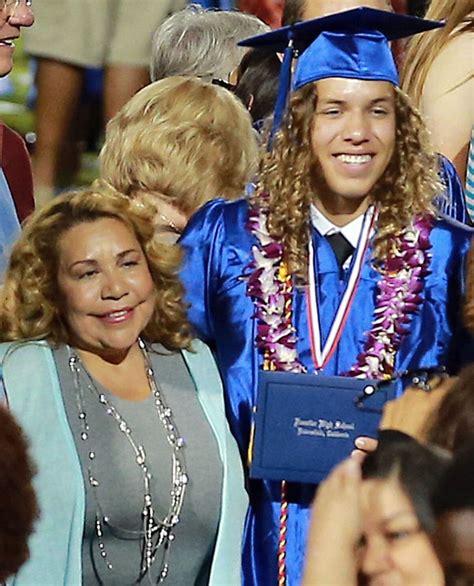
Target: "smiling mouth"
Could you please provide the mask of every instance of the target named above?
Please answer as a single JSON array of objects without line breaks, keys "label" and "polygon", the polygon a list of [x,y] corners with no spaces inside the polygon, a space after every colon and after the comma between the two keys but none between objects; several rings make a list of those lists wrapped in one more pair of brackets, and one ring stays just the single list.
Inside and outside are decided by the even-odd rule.
[{"label": "smiling mouth", "polygon": [[335,155],[336,159],[342,163],[359,165],[365,164],[371,161],[374,155],[370,154],[355,155],[353,154],[339,154]]},{"label": "smiling mouth", "polygon": [[113,324],[116,323],[120,323],[127,320],[132,315],[134,308],[125,308],[120,310],[119,310],[102,314],[98,316],[102,321]]}]

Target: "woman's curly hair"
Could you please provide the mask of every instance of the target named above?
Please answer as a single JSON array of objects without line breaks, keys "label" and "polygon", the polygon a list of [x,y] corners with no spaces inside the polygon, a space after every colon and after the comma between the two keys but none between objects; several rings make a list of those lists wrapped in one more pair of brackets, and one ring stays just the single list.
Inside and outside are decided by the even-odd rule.
[{"label": "woman's curly hair", "polygon": [[9,576],[16,573],[29,556],[28,539],[33,530],[34,523],[38,516],[38,505],[32,484],[35,468],[29,457],[26,438],[11,414],[0,405],[0,552],[0,583],[4,582]]},{"label": "woman's curly hair", "polygon": [[54,344],[69,342],[70,337],[66,320],[61,307],[61,296],[57,279],[59,265],[58,244],[61,235],[74,226],[104,218],[113,218],[122,222],[131,229],[143,249],[156,290],[156,305],[151,319],[142,334],[148,342],[161,342],[169,351],[189,347],[192,337],[186,314],[186,306],[183,300],[183,289],[178,276],[182,256],[179,247],[162,244],[156,241],[151,219],[156,212],[150,205],[135,201],[113,190],[98,180],[88,189],[67,193],[56,198],[48,205],[32,214],[25,223],[20,238],[13,248],[4,284],[0,291],[0,340],[11,341],[30,339],[45,339]]},{"label": "woman's curly hair", "polygon": [[[307,281],[308,245],[310,230],[310,205],[318,189],[316,177],[318,166],[311,149],[311,131],[317,103],[317,84],[310,84],[293,93],[285,122],[274,138],[272,151],[262,154],[260,165],[260,179],[251,202],[256,206],[265,206],[268,210],[268,228],[271,236],[283,244],[285,259],[292,274],[303,284]],[[438,160],[431,147],[421,115],[412,105],[407,95],[395,86],[396,142],[393,155],[383,175],[376,184],[371,195],[379,210],[378,228],[374,243],[373,259],[380,268],[384,259],[392,250],[394,236],[410,224],[415,214],[434,214],[433,199],[441,194],[443,189],[438,173]],[[268,194],[268,199],[262,198],[262,194]]]}]

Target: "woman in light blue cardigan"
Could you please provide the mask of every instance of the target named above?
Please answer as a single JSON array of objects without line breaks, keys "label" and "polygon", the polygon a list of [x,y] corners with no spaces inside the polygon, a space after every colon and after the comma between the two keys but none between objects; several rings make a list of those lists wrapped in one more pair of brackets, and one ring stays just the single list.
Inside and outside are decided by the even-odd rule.
[{"label": "woman in light blue cardigan", "polygon": [[30,559],[8,584],[31,585],[129,584],[164,579],[170,583],[221,584],[240,584],[240,543],[247,501],[240,457],[225,420],[221,382],[209,349],[192,338],[186,321],[181,286],[177,278],[180,256],[178,249],[156,243],[149,218],[152,210],[108,189],[98,188],[61,196],[31,217],[14,249],[1,296],[0,313],[0,359],[3,388],[9,406],[26,433],[38,471],[34,484],[42,514],[30,542]]}]

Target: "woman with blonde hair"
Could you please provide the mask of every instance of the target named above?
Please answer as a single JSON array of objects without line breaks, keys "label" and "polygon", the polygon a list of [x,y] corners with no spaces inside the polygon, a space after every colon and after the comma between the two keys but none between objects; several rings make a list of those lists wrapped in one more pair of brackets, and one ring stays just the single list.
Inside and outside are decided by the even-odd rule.
[{"label": "woman with blonde hair", "polygon": [[240,579],[240,539],[246,502],[239,456],[225,421],[219,376],[210,353],[203,344],[193,340],[177,272],[181,261],[180,251],[157,242],[149,219],[154,209],[99,184],[89,189],[61,196],[31,216],[13,250],[0,302],[1,362],[2,381],[9,406],[27,434],[38,473],[34,480],[41,516],[30,544],[30,558],[14,579],[14,584],[116,584],[157,583],[166,579],[172,584],[207,584],[238,583]]},{"label": "woman with blonde hair", "polygon": [[246,184],[252,179],[257,163],[257,138],[252,126],[250,115],[236,97],[222,87],[188,77],[171,77],[152,83],[137,93],[107,125],[105,144],[101,152],[101,176],[118,191],[132,197],[152,197],[157,210],[156,223],[159,231],[181,232],[190,216],[207,201],[217,198],[235,199],[244,193]]},{"label": "woman with blonde hair", "polygon": [[[446,20],[446,27],[413,38],[408,45],[401,76],[402,88],[409,94],[425,116],[435,149],[453,161],[461,179],[465,181],[472,127],[474,123],[473,97],[474,93],[473,58],[474,46],[474,0],[431,0],[425,16],[432,19]],[[474,205],[470,213],[474,216]]]}]

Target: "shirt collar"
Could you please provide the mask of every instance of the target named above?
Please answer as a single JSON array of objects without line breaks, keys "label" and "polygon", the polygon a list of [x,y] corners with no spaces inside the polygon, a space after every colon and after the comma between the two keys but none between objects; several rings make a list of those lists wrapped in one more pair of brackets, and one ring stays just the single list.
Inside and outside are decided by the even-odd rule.
[{"label": "shirt collar", "polygon": [[310,210],[311,225],[323,236],[326,236],[340,232],[355,249],[357,246],[364,219],[364,214],[362,214],[344,226],[338,226],[333,223],[318,209],[311,203]]}]

